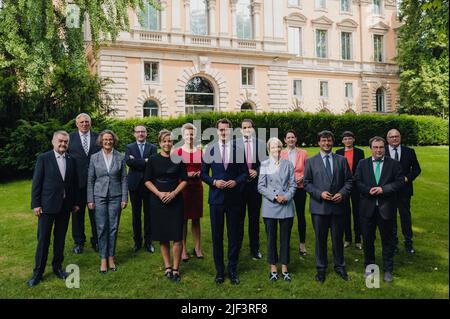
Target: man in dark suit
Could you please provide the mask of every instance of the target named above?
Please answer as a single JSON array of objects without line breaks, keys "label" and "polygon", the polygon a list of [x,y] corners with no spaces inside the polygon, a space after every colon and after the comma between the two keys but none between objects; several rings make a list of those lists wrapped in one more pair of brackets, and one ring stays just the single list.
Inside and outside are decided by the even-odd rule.
[{"label": "man in dark suit", "polygon": [[[81,112],[76,118],[76,125],[78,130],[70,134],[70,140],[71,142],[67,151],[71,156],[75,160],[78,180],[78,189],[77,191],[80,195],[80,209],[77,213],[72,213],[72,233],[75,246],[73,250],[74,253],[79,254],[83,252],[84,246],[86,240],[85,229],[85,212],[87,204],[86,200],[87,190],[87,182],[88,168],[91,155],[99,151],[100,147],[97,143],[98,133],[90,131],[91,125],[91,119],[89,115]],[[89,209],[88,208],[92,234],[91,241],[92,246],[95,251],[98,251],[98,238],[94,211]]]},{"label": "man in dark suit", "polygon": [[248,230],[250,250],[253,259],[256,260],[263,258],[259,250],[259,244],[260,214],[262,197],[257,188],[260,163],[267,158],[265,142],[257,138],[255,132],[253,125],[253,121],[250,119],[244,119],[241,124],[241,131],[242,137],[237,137],[235,141],[237,148],[242,150],[245,152],[240,154],[244,155],[247,165],[249,177],[247,181],[243,186],[243,201],[241,221],[241,231],[240,240],[243,241],[244,235],[245,216],[248,208]]},{"label": "man in dark suit", "polygon": [[202,161],[201,179],[210,186],[208,202],[210,206],[211,229],[213,245],[213,251],[215,266],[217,273],[214,281],[218,284],[224,283],[224,274],[225,270],[223,252],[223,237],[225,218],[226,217],[228,241],[228,263],[227,268],[230,278],[231,283],[235,285],[240,283],[237,271],[237,265],[239,256],[241,227],[242,197],[242,187],[248,178],[248,169],[245,162],[239,163],[235,160],[238,153],[244,151],[237,148],[230,139],[232,124],[228,119],[219,119],[216,124],[217,133],[219,136],[219,142],[211,144],[205,151]]},{"label": "man in dark suit", "polygon": [[125,158],[126,162],[129,167],[128,176],[128,186],[130,195],[132,210],[132,219],[134,244],[133,251],[136,252],[142,248],[142,234],[141,211],[143,205],[144,213],[144,241],[146,250],[151,253],[155,252],[151,241],[150,198],[150,192],[144,185],[143,177],[148,159],[151,155],[156,154],[157,150],[156,146],[146,141],[147,135],[147,131],[145,126],[139,125],[134,128],[134,134],[136,142],[127,145],[126,148]]},{"label": "man in dark suit", "polygon": [[42,279],[44,271],[46,266],[53,225],[54,244],[54,254],[52,263],[53,271],[58,278],[65,279],[67,274],[62,267],[62,263],[64,259],[64,254],[65,238],[70,217],[70,210],[75,212],[79,209],[76,205],[77,199],[77,179],[74,161],[70,155],[66,153],[69,142],[69,134],[64,131],[58,131],[54,133],[52,141],[53,146],[53,150],[40,155],[37,159],[32,182],[31,207],[38,218],[38,242],[35,257],[35,267],[33,271],[33,277],[27,282],[30,287],[37,285]]},{"label": "man in dark suit", "polygon": [[[404,182],[404,177],[399,163],[385,155],[385,142],[383,138],[379,137],[374,137],[369,140],[372,156],[361,161],[358,166],[355,175],[355,180],[360,193],[360,208],[361,222],[364,246],[365,265],[366,269],[368,265],[375,264],[375,250],[374,243],[376,231],[378,225],[381,237],[384,275],[385,282],[392,282],[393,260],[393,222],[396,205],[396,193],[402,186]],[[366,277],[372,273],[366,271]]]},{"label": "man in dark suit", "polygon": [[310,194],[310,209],[316,240],[316,249],[315,247],[317,273],[315,279],[320,282],[324,282],[326,277],[327,261],[328,230],[331,228],[332,245],[334,260],[334,268],[336,273],[345,281],[350,280],[345,268],[343,240],[345,199],[350,196],[352,185],[352,176],[347,162],[345,157],[331,153],[334,141],[334,135],[329,131],[323,131],[318,134],[318,144],[321,152],[308,160],[305,168],[304,179],[305,190]]},{"label": "man in dark suit", "polygon": [[[411,214],[410,206],[411,204],[411,198],[413,195],[413,181],[421,174],[421,169],[414,149],[401,145],[401,136],[399,131],[395,129],[391,129],[387,134],[387,141],[389,145],[386,145],[385,150],[386,156],[395,159],[400,162],[404,176],[405,185],[398,191],[397,207],[400,217],[402,231],[404,238],[404,243],[406,251],[411,254],[415,254],[415,250],[413,246],[413,236]],[[397,214],[395,211],[394,218],[394,251],[398,252],[397,243],[398,245],[397,226]]]},{"label": "man in dark suit", "polygon": [[[359,210],[359,193],[354,182],[353,185],[350,197],[345,202],[344,225],[345,240],[344,243],[344,249],[350,246],[352,242],[352,237],[351,216],[353,212],[353,221],[355,237],[355,248],[362,250]],[[349,165],[350,170],[353,175],[360,160],[364,159],[364,152],[361,148],[354,147],[355,138],[353,133],[350,131],[345,131],[342,135],[342,143],[344,144],[344,148],[338,149],[336,153],[346,158]]]}]

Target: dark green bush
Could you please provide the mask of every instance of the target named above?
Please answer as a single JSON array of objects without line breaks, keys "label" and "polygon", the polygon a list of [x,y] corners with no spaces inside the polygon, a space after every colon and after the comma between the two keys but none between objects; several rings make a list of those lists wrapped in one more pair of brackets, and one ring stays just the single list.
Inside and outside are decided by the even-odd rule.
[{"label": "dark green bush", "polygon": [[[125,145],[134,141],[133,128],[137,125],[146,125],[148,132],[148,141],[157,144],[157,136],[159,131],[164,128],[171,130],[181,127],[184,123],[196,120],[201,120],[201,131],[214,126],[218,119],[225,117],[231,120],[235,128],[240,126],[241,121],[245,118],[251,118],[254,122],[256,128],[266,128],[267,137],[269,137],[269,128],[278,128],[278,135],[281,140],[288,129],[294,129],[297,133],[299,145],[308,146],[316,146],[316,134],[323,129],[331,130],[336,135],[336,144],[340,144],[342,133],[346,130],[350,130],[355,134],[358,145],[368,145],[368,140],[375,135],[385,137],[388,130],[392,128],[398,129],[402,135],[402,142],[407,145],[448,145],[448,121],[436,117],[428,116],[353,114],[337,115],[322,113],[313,114],[296,112],[282,113],[265,113],[255,114],[247,112],[243,113],[210,113],[165,119],[157,118],[131,119],[122,120],[93,115],[93,130],[100,131],[107,128],[113,130],[119,137],[118,150],[124,151]],[[33,170],[36,157],[41,153],[51,149],[51,140],[54,130],[64,129],[69,132],[76,129],[74,119],[63,125],[55,119],[44,123],[30,122],[19,119],[17,128],[0,137],[7,141],[5,147],[0,150],[0,180],[17,177],[20,173],[29,175]],[[203,140],[204,145],[210,140]]]}]

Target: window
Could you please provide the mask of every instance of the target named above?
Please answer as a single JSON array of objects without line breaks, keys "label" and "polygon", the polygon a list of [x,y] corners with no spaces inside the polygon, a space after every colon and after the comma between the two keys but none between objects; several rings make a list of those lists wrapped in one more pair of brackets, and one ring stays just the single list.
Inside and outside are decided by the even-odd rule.
[{"label": "window", "polygon": [[146,82],[159,82],[159,63],[157,62],[145,62],[144,65],[144,78]]},{"label": "window", "polygon": [[144,30],[159,31],[160,29],[160,11],[156,10],[152,5],[147,2],[145,2],[144,9],[144,11],[140,10],[139,11],[138,13],[142,19],[141,26]]},{"label": "window", "polygon": [[297,97],[301,97],[302,95],[302,81],[300,80],[294,80],[293,83],[293,95]]},{"label": "window", "polygon": [[143,115],[144,117],[155,116],[159,116],[158,105],[154,100],[149,100],[145,102],[143,106]]},{"label": "window", "polygon": [[318,9],[326,9],[326,0],[315,0],[315,8]]},{"label": "window", "polygon": [[374,60],[377,62],[383,62],[383,35],[374,35],[373,40],[374,38]]},{"label": "window", "polygon": [[288,3],[289,6],[293,6],[300,7],[300,0],[289,0]]},{"label": "window", "polygon": [[241,72],[241,82],[242,86],[254,86],[254,68],[250,67],[242,67]]},{"label": "window", "polygon": [[190,1],[190,29],[192,34],[197,35],[208,35],[208,13],[206,0],[199,0],[195,1]]},{"label": "window", "polygon": [[328,82],[326,81],[320,81],[320,97],[323,98],[328,98]]},{"label": "window", "polygon": [[320,58],[327,58],[327,31],[325,30],[316,30],[316,56]]},{"label": "window", "polygon": [[241,112],[244,112],[253,111],[253,107],[251,103],[247,102],[244,102],[241,106]]},{"label": "window", "polygon": [[350,12],[350,1],[352,0],[341,0],[341,7],[340,7],[342,12]]},{"label": "window", "polygon": [[197,76],[192,79],[186,84],[185,91],[185,113],[195,113],[210,112],[214,110],[214,90],[212,84],[206,79],[202,77]]},{"label": "window", "polygon": [[351,55],[351,38],[352,34],[349,32],[342,32],[341,35],[341,47],[342,59],[347,60],[351,60],[352,56]]},{"label": "window", "polygon": [[294,55],[300,56],[301,54],[301,28],[297,27],[288,27],[288,41],[289,53],[296,54]]},{"label": "window", "polygon": [[350,99],[348,100],[353,100],[353,83],[345,83],[345,98]]},{"label": "window", "polygon": [[236,19],[236,24],[237,37],[241,39],[252,39],[253,37],[252,23],[251,6],[251,0],[239,0],[237,4]]},{"label": "window", "polygon": [[382,13],[381,0],[372,0],[373,7],[373,11],[372,9],[374,15],[381,15]]},{"label": "window", "polygon": [[376,92],[376,112],[385,112],[385,106],[384,95],[384,91],[382,88],[378,88]]}]

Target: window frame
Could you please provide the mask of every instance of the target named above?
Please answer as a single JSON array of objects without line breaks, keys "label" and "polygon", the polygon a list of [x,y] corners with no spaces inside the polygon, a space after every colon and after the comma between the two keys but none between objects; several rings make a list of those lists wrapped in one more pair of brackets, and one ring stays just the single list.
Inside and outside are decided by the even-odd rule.
[{"label": "window frame", "polygon": [[[144,103],[142,107],[143,111],[143,116],[144,118],[149,117],[159,117],[160,115],[160,106],[157,100],[156,100],[152,98],[148,98]],[[154,102],[156,105],[156,107],[145,107],[145,104],[148,102]],[[156,115],[152,115],[151,112],[152,114],[151,110],[155,110],[156,108],[157,113]],[[146,109],[148,110],[150,110],[150,114],[148,115],[146,117],[145,112]]]},{"label": "window frame", "polygon": [[[328,31],[327,29],[323,29],[318,28],[314,29],[314,36],[315,44],[314,42],[315,52],[315,57],[321,59],[328,59],[329,56],[328,51]],[[325,34],[325,48],[324,53],[325,51],[325,56],[323,57],[318,55],[318,31],[323,31]]]},{"label": "window frame", "polygon": [[[143,59],[142,62],[143,78],[142,76],[143,82],[144,84],[148,84],[150,83],[157,84],[161,83],[161,65],[160,61],[155,60],[151,60]],[[147,80],[146,77],[146,69],[145,67],[147,63],[153,64],[157,64],[158,68],[157,73],[158,71],[158,75],[157,80]],[[153,70],[152,67],[151,70]]]},{"label": "window frame", "polygon": [[[241,88],[255,88],[256,78],[256,68],[255,66],[243,65],[242,67],[241,65],[240,80]],[[252,77],[253,83],[249,84],[248,83],[248,72],[247,75],[247,84],[244,84],[242,80],[243,80],[243,73],[244,69],[252,69],[253,71]]]},{"label": "window frame", "polygon": [[[319,97],[322,99],[329,99],[329,81],[327,80],[319,80]],[[326,94],[328,95],[322,95],[322,83],[326,84]]]}]

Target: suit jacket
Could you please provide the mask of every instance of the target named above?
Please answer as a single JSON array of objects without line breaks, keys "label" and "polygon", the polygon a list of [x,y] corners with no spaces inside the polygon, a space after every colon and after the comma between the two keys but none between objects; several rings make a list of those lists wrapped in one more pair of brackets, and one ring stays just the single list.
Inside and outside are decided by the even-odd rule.
[{"label": "suit jacket", "polygon": [[[229,163],[226,170],[222,162],[218,143],[215,143],[206,148],[202,158],[201,179],[210,186],[208,201],[209,205],[242,205],[242,190],[249,176],[246,163],[240,163],[235,160]],[[235,188],[220,189],[216,188],[213,184],[213,180],[235,180],[237,184]],[[238,149],[234,143],[231,143],[229,158],[236,159],[237,152],[243,152],[243,149]]]},{"label": "suit jacket", "polygon": [[32,182],[31,203],[31,208],[43,207],[42,208],[43,213],[54,214],[59,213],[63,208],[64,194],[67,206],[66,209],[70,209],[76,204],[78,199],[77,196],[77,179],[75,163],[72,157],[66,152],[66,167],[65,178],[63,179],[59,170],[54,151],[52,150],[40,155],[37,159]]},{"label": "suit jacket", "polygon": [[121,196],[121,201],[128,202],[128,196],[127,173],[124,159],[124,155],[113,149],[113,156],[109,174],[104,160],[102,152],[98,152],[92,155],[89,166],[87,186],[87,202],[94,202],[94,196],[106,198],[109,194],[110,197]]},{"label": "suit jacket", "polygon": [[85,154],[80,136],[78,131],[70,133],[70,141],[69,146],[67,151],[72,157],[75,161],[78,178],[78,188],[85,188],[87,184],[88,167],[89,165],[91,155],[97,153],[101,148],[96,142],[98,137],[98,133],[90,131],[90,146],[88,155]]},{"label": "suit jacket", "polygon": [[[260,173],[258,181],[258,191],[263,195],[262,206],[262,216],[268,218],[274,218],[281,219],[294,217],[294,207],[293,200],[296,190],[296,185],[294,171],[294,167],[289,160],[281,159],[279,169],[277,172],[270,172],[269,166],[270,168],[271,159],[267,159],[261,163]],[[282,204],[276,202],[275,197],[277,195],[281,195],[286,197],[288,203]]]},{"label": "suit jacket", "polygon": [[[295,177],[296,180],[299,180],[304,177],[304,170],[306,165],[307,159],[307,151],[299,148],[296,148],[296,157],[294,169]],[[289,160],[289,154],[287,149],[283,149],[281,153],[281,158]],[[303,182],[298,185],[298,188],[304,188],[304,184]]]},{"label": "suit jacket", "polygon": [[[310,194],[310,208],[311,214],[325,215],[338,214],[343,214],[345,206],[345,199],[350,195],[352,187],[352,176],[347,161],[343,156],[331,153],[333,161],[333,173],[332,180],[327,176],[322,158],[320,153],[307,160],[304,177],[305,190]],[[340,203],[335,203],[331,201],[326,201],[321,198],[321,192],[327,191],[332,194],[341,193],[344,198]]]},{"label": "suit jacket", "polygon": [[[379,212],[384,219],[389,219],[393,217],[396,207],[396,192],[404,185],[404,176],[401,169],[400,163],[397,161],[385,156],[379,182],[378,185],[376,182],[373,167],[372,156],[361,161],[358,166],[355,175],[355,179],[357,187],[360,193],[360,215],[368,218],[373,215],[376,205],[376,201],[378,201]],[[383,188],[383,194],[378,196],[369,195],[370,188],[380,186]]]},{"label": "suit jacket", "polygon": [[[146,160],[152,155],[157,154],[157,147],[150,143],[146,142],[144,148],[143,157],[141,157],[140,151],[137,142],[126,145],[125,159],[128,166],[129,167],[127,180],[128,182],[128,187],[130,191],[134,191],[138,190],[141,185],[145,182],[143,181],[146,164],[145,158]],[[131,154],[135,158],[133,159],[129,158]]]},{"label": "suit jacket", "polygon": [[[252,160],[252,164],[251,168],[257,171],[259,176],[259,172],[260,166],[262,161],[266,160],[268,158],[266,149],[266,145],[264,141],[260,139],[253,137],[252,139],[253,149]],[[242,153],[238,153],[238,156],[245,157],[245,148],[246,146],[244,142],[242,137],[239,137],[234,140],[235,145],[237,149],[242,150]],[[257,191],[258,178],[247,181],[247,184],[251,184],[254,190]],[[240,157],[241,161],[242,163],[242,159]]]},{"label": "suit jacket", "polygon": [[[401,151],[400,162],[403,174],[407,177],[408,181],[399,191],[399,195],[402,196],[409,197],[413,196],[413,182],[416,178],[421,172],[421,168],[417,159],[417,157],[414,149],[408,147],[401,144]],[[388,144],[385,148],[385,156],[390,158],[389,146],[388,148]]]},{"label": "suit jacket", "polygon": [[[351,169],[351,171],[353,174],[354,175],[356,171],[359,161],[363,160],[365,156],[364,157],[364,152],[362,149],[355,147],[353,149],[353,161]],[[336,154],[340,155],[345,157],[345,148],[341,148],[337,150],[336,149]]]}]

